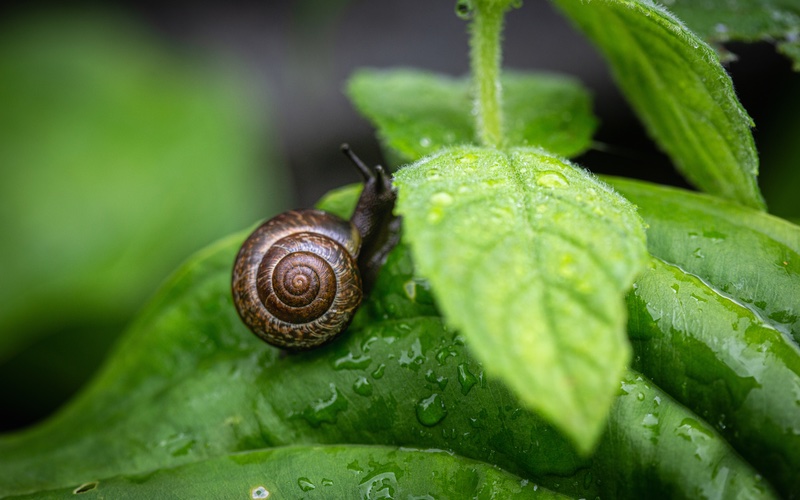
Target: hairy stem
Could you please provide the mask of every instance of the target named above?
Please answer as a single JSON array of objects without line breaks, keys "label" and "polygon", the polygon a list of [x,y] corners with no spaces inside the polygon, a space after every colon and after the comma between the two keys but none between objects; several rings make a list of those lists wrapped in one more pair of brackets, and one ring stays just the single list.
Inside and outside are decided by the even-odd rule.
[{"label": "hairy stem", "polygon": [[500,80],[501,52],[501,38],[505,12],[508,8],[502,1],[499,5],[490,1],[475,0],[473,19],[470,27],[471,67],[476,93],[475,107],[476,115],[476,128],[480,142],[485,146],[497,147],[503,144],[502,90]]}]

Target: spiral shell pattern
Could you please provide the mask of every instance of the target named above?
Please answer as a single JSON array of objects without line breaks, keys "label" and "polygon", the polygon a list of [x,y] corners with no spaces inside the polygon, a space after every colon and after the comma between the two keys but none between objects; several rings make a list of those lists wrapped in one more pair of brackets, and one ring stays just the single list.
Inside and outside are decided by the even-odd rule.
[{"label": "spiral shell pattern", "polygon": [[362,298],[362,287],[356,260],[361,242],[358,230],[349,222],[318,210],[302,210],[286,212],[264,223],[245,241],[235,262],[232,285],[234,302],[243,321],[261,338],[271,344],[288,349],[297,350],[309,349],[329,341],[348,326]]}]

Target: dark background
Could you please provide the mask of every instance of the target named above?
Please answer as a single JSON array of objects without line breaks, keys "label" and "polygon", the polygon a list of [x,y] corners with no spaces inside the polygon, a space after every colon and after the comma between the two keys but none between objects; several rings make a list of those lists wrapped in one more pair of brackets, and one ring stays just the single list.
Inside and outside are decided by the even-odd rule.
[{"label": "dark background", "polygon": [[[285,208],[309,206],[330,189],[358,180],[338,146],[347,141],[367,163],[381,162],[380,149],[369,124],[355,112],[342,91],[349,75],[359,67],[416,67],[461,76],[468,72],[467,24],[454,14],[454,0],[314,0],[257,2],[173,4],[124,2],[113,5],[78,4],[68,7],[43,4],[7,6],[0,9],[0,29],[20,26],[40,16],[55,19],[109,10],[136,25],[173,57],[212,66],[214,71],[229,72],[248,84],[246,99],[254,113],[264,119],[261,136],[265,151],[255,162],[268,178],[253,177],[252,184],[270,183],[264,197],[278,200],[245,217],[250,222]],[[600,120],[595,146],[576,161],[595,172],[627,176],[680,186],[687,186],[650,140],[616,88],[602,59],[590,44],[544,0],[529,0],[508,15],[504,47],[504,65],[512,68],[565,73],[579,78],[594,94],[594,109]],[[21,427],[44,417],[68,399],[94,371],[124,325],[161,281],[156,279],[137,297],[128,312],[104,323],[102,336],[84,340],[80,333],[94,328],[84,316],[55,331],[31,332],[31,342],[9,359],[0,360],[0,431]],[[800,206],[786,190],[784,178],[798,179],[800,156],[800,77],[768,42],[749,45],[733,43],[725,47],[739,57],[727,65],[741,101],[756,122],[755,138],[762,155],[761,184],[774,212],[786,216],[800,216]],[[67,363],[59,368],[37,366],[43,349],[54,344],[54,335],[71,339],[58,350],[71,353],[82,342],[95,342],[93,349],[83,349],[80,368]],[[196,243],[184,252],[185,256],[200,246]],[[242,227],[241,222],[216,236]]]}]

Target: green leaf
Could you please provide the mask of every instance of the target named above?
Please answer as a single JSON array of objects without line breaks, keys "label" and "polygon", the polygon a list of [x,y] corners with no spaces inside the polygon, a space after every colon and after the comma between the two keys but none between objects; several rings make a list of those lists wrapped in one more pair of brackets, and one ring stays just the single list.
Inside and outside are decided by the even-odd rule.
[{"label": "green leaf", "polygon": [[590,452],[599,436],[621,374],[630,356],[624,330],[625,316],[623,296],[646,261],[644,230],[632,206],[585,172],[540,150],[514,149],[509,152],[475,148],[459,148],[445,151],[397,172],[396,181],[399,190],[398,211],[404,218],[404,231],[421,274],[429,279],[447,321],[462,331],[491,374],[497,374],[529,405],[566,433],[583,453]]},{"label": "green leaf", "polygon": [[[52,420],[28,431],[0,438],[0,496],[58,488],[72,488],[122,474],[144,480],[149,472],[241,452],[291,444],[355,443],[449,449],[463,456],[490,463],[576,497],[640,498],[654,491],[704,491],[710,496],[759,487],[759,476],[711,429],[695,438],[682,422],[690,418],[701,431],[708,427],[697,417],[636,374],[626,374],[621,392],[613,406],[605,435],[592,461],[581,460],[566,440],[514,398],[504,385],[484,374],[483,367],[470,355],[460,334],[446,330],[432,305],[424,282],[416,278],[408,250],[402,244],[391,254],[367,303],[362,307],[349,331],[339,341],[313,352],[287,356],[261,342],[241,324],[230,299],[231,263],[245,234],[237,234],[202,252],[179,269],[128,331],[103,370],[87,390]],[[345,215],[355,203],[356,188],[327,197],[324,206]],[[653,410],[654,401],[659,401],[661,440],[652,440],[653,426],[639,425]],[[701,444],[705,453],[694,456]]]},{"label": "green leaf", "polygon": [[769,325],[791,336],[800,344],[800,228],[779,218],[706,195],[631,180],[607,178],[608,182],[639,207],[639,212],[648,225],[647,234],[648,248],[653,255],[678,266],[685,271],[701,277],[721,293],[745,305]]},{"label": "green leaf", "polygon": [[307,498],[311,499],[350,498],[487,498],[556,499],[567,498],[490,465],[456,456],[440,450],[420,450],[383,447],[330,445],[326,446],[295,446],[227,455],[173,468],[157,470],[137,475],[126,475],[76,485],[60,490],[41,492],[14,498],[58,499],[72,498],[79,493],[81,499],[105,498],[122,499],[251,498]]},{"label": "green leaf", "polygon": [[794,0],[669,0],[663,3],[694,31],[708,41],[713,42],[743,41],[748,42],[768,41],[776,43],[778,50],[794,61],[794,71],[800,71],[800,9]]},{"label": "green leaf", "polygon": [[762,210],[764,205],[756,180],[758,172],[758,158],[750,128],[754,124],[735,96],[731,80],[722,67],[715,51],[664,9],[649,1],[641,0],[553,0],[597,46],[609,61],[617,82],[657,143],[670,155],[676,166],[689,181],[704,191]]},{"label": "green leaf", "polygon": [[[413,70],[360,70],[350,78],[347,91],[355,105],[378,129],[378,134],[383,143],[398,155],[398,163],[411,162],[445,147],[477,143],[474,118],[470,112],[473,106],[470,81],[464,78],[456,79],[443,75]],[[574,156],[588,148],[597,123],[591,111],[590,97],[584,88],[574,80],[563,76],[514,72],[505,72],[502,77],[506,143],[512,146],[540,146],[561,155]]]},{"label": "green leaf", "polygon": [[[5,19],[0,31],[0,232],[0,363],[8,359],[41,336],[52,335],[26,363],[16,363],[14,377],[29,380],[28,390],[39,391],[33,382],[39,374],[49,373],[60,381],[40,390],[52,395],[72,373],[58,371],[80,357],[80,366],[95,370],[96,344],[106,347],[165,276],[189,254],[225,234],[245,226],[261,213],[278,209],[282,204],[280,172],[262,170],[271,145],[264,143],[263,116],[256,116],[246,101],[243,80],[205,62],[182,59],[130,20],[83,10],[79,13]],[[53,358],[43,355],[49,343],[60,346]],[[257,189],[261,175],[270,175],[271,182]]]},{"label": "green leaf", "polygon": [[674,265],[654,260],[652,269],[638,278],[628,299],[630,313],[629,333],[634,349],[634,367],[647,375],[679,401],[707,419],[748,461],[759,469],[786,497],[800,488],[800,410],[800,349],[785,335],[774,329],[751,310]]},{"label": "green leaf", "polygon": [[604,498],[743,498],[779,498],[762,476],[746,465],[717,432],[699,416],[687,410],[649,380],[633,370],[628,370],[621,381],[619,393],[609,416],[609,423],[622,422],[626,425],[610,426],[599,446],[592,469],[592,476],[602,481],[610,477],[614,478],[613,483],[603,488]]}]

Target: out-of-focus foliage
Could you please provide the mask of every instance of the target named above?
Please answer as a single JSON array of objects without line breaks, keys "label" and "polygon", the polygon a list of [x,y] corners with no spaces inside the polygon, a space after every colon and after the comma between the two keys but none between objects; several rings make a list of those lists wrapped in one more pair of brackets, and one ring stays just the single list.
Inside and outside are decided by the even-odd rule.
[{"label": "out-of-focus foliage", "polygon": [[762,161],[764,165],[764,171],[760,181],[771,213],[792,220],[796,223],[800,222],[800,201],[797,195],[797,187],[800,183],[800,143],[797,139],[800,128],[800,77],[796,76],[794,80],[795,85],[783,92],[779,108],[774,111],[774,119],[759,124],[762,149]]},{"label": "out-of-focus foliage", "polygon": [[0,284],[0,374],[4,409],[25,403],[39,383],[49,382],[47,394],[56,401],[75,389],[92,370],[122,326],[169,271],[194,250],[223,234],[247,225],[282,206],[282,178],[271,155],[261,112],[255,112],[243,78],[219,67],[194,61],[117,14],[80,14],[9,18],[0,23]]},{"label": "out-of-focus foliage", "polygon": [[666,0],[662,3],[684,21],[696,33],[711,42],[743,41],[750,42],[766,40],[775,42],[778,50],[792,60],[796,71],[800,71],[800,7],[796,0]]}]

